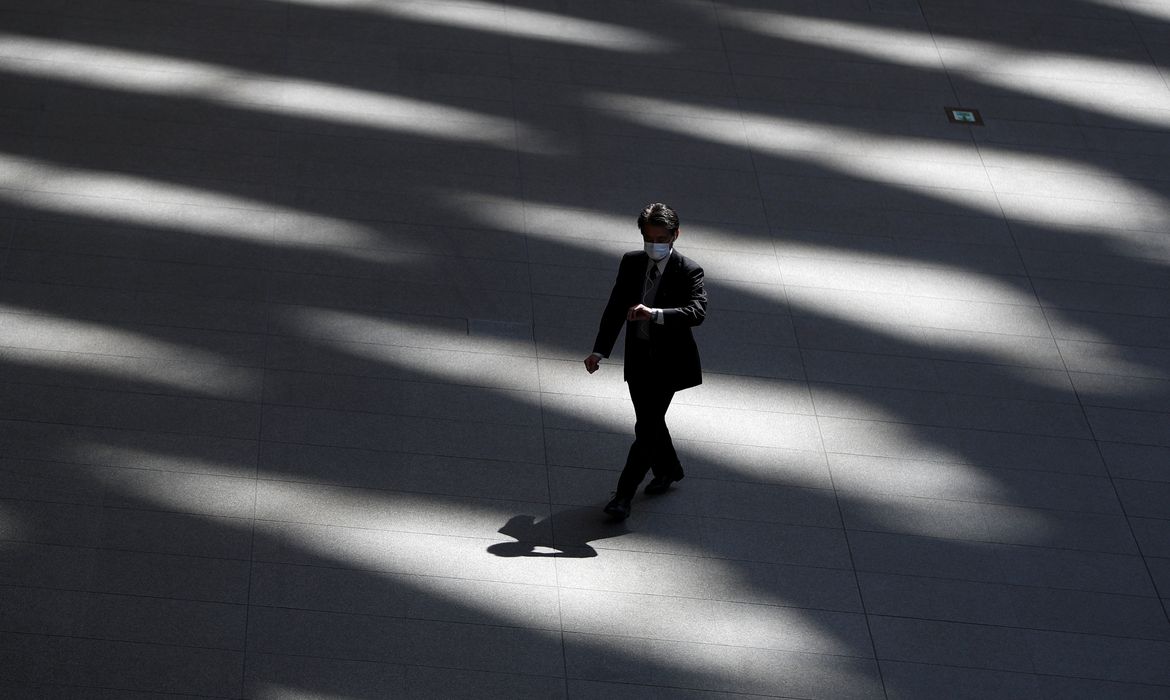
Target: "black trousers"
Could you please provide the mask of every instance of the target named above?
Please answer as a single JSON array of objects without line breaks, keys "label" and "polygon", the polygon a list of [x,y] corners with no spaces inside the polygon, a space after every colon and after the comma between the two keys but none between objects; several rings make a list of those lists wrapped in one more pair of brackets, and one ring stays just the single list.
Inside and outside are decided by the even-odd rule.
[{"label": "black trousers", "polygon": [[635,439],[630,448],[626,463],[620,477],[615,495],[619,498],[632,498],[649,470],[657,477],[668,476],[677,480],[682,478],[683,470],[676,453],[665,420],[665,416],[675,392],[653,381],[636,380],[627,382],[636,415]]}]

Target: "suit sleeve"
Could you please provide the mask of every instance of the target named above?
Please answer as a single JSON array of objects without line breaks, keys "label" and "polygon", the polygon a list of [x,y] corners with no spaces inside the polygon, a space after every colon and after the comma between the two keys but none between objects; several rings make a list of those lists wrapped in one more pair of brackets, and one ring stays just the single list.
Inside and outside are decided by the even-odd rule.
[{"label": "suit sleeve", "polygon": [[680,307],[663,309],[663,325],[677,325],[698,326],[705,320],[707,297],[704,287],[704,272],[701,266],[695,265],[688,270],[689,298],[687,303]]},{"label": "suit sleeve", "polygon": [[623,258],[620,264],[617,277],[601,319],[593,348],[593,352],[608,358],[611,353],[620,332],[626,320],[627,304],[622,300],[623,274],[627,266],[627,258]]}]

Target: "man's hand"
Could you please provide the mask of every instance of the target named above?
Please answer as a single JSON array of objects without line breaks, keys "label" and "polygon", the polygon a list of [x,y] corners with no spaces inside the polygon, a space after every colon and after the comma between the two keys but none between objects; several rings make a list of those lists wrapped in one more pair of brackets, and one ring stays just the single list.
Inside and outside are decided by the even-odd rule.
[{"label": "man's hand", "polygon": [[585,358],[584,363],[587,371],[591,374],[599,370],[600,360],[596,355],[592,354]]},{"label": "man's hand", "polygon": [[651,320],[653,315],[652,313],[652,309],[642,304],[639,304],[630,308],[627,313],[627,320],[632,321],[638,321]]}]

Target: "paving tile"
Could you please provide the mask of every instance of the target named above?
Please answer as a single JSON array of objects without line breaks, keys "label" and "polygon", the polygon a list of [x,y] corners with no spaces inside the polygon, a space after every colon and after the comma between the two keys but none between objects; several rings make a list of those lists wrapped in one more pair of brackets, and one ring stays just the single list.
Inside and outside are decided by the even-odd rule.
[{"label": "paving tile", "polygon": [[874,661],[870,659],[843,657],[651,640],[627,637],[605,637],[568,633],[565,637],[566,669],[569,678],[595,681],[660,686],[675,689],[765,694],[774,696],[856,698],[879,697],[882,693]]},{"label": "paving tile", "polygon": [[745,700],[760,696],[699,690],[689,690],[672,687],[641,685],[629,683],[612,683],[571,679],[567,683],[569,697],[589,699],[610,698],[616,699],[651,698],[655,700],[670,698],[677,698],[681,700]]},{"label": "paving tile", "polygon": [[1170,381],[1127,377],[1115,375],[1084,373],[1070,373],[1070,377],[1082,402],[1088,405],[1117,409],[1157,412],[1165,406],[1167,394],[1170,394]]},{"label": "paving tile", "polygon": [[148,506],[153,509],[193,514],[241,518],[252,517],[255,487],[250,478],[181,473],[143,469],[130,469],[50,462],[0,459],[0,481],[8,497],[32,501],[125,508]]},{"label": "paving tile", "polygon": [[900,700],[922,699],[943,696],[966,700],[989,697],[1026,699],[1038,697],[1042,683],[1037,676],[1028,674],[967,668],[962,667],[889,661],[881,661],[881,672],[888,698]]},{"label": "paving tile", "polygon": [[931,328],[922,330],[923,343],[926,347],[925,354],[936,359],[1013,367],[1037,368],[1063,371],[1065,367],[1057,344],[1046,331],[1039,335],[1025,335],[946,328]]},{"label": "paving tile", "polygon": [[353,614],[384,615],[402,618],[475,624],[509,624],[534,629],[558,629],[560,624],[556,590],[550,587],[430,576],[417,576],[348,569],[257,562],[252,568],[251,605]]},{"label": "paving tile", "polygon": [[260,472],[269,479],[396,491],[535,502],[546,499],[548,494],[547,468],[539,464],[461,458],[422,454],[361,450],[351,448],[266,442],[261,445]]},{"label": "paving tile", "polygon": [[354,698],[375,698],[390,693],[404,693],[406,669],[401,665],[370,662],[251,652],[247,654],[243,687],[245,695],[252,697],[269,697],[283,694],[314,695],[342,695]]},{"label": "paving tile", "polygon": [[523,262],[482,255],[479,250],[468,250],[469,255],[458,249],[432,248],[419,252],[367,248],[356,251],[349,248],[318,245],[303,249],[292,247],[277,248],[265,261],[265,268],[283,273],[375,279],[392,274],[397,281],[427,286],[454,268],[461,273],[449,281],[454,288],[500,291],[529,291],[529,269]]},{"label": "paving tile", "polygon": [[268,368],[293,372],[327,372],[358,377],[381,377],[397,379],[430,379],[455,383],[520,391],[535,391],[539,386],[534,358],[485,352],[471,352],[402,346],[370,342],[350,342],[331,339],[325,341],[288,336],[271,337],[266,357]]},{"label": "paving tile", "polygon": [[274,303],[294,305],[319,305],[332,308],[356,310],[376,310],[380,313],[487,319],[521,323],[530,321],[531,302],[527,295],[515,292],[459,289],[448,285],[414,285],[383,279],[371,280],[346,277],[331,277],[273,272],[268,275],[268,297]]},{"label": "paving tile", "polygon": [[258,521],[253,560],[258,562],[353,569],[397,575],[444,577],[549,586],[555,585],[554,563],[546,558],[520,557],[504,558],[492,556],[488,547],[511,538],[501,535],[479,538],[369,530],[299,523]]},{"label": "paving tile", "polygon": [[121,390],[145,393],[197,396],[242,401],[259,401],[262,374],[258,369],[210,363],[135,357],[93,353],[13,348],[0,349],[0,379],[7,382],[104,390]]},{"label": "paving tile", "polygon": [[260,334],[265,330],[265,308],[261,302],[221,299],[168,292],[143,292],[101,288],[94,286],[55,284],[2,280],[0,287],[8,304],[37,312],[97,323],[139,326],[158,326],[232,333],[225,339],[239,344],[243,339],[235,338],[233,334]]},{"label": "paving tile", "polygon": [[890,494],[972,502],[978,502],[1107,513],[1120,513],[1111,482],[1103,477],[1035,472],[932,462],[850,455],[830,454],[828,458],[834,477],[834,485],[839,491],[861,497],[868,493]]},{"label": "paving tile", "polygon": [[[751,343],[761,346],[776,346],[789,347],[795,345],[791,320],[788,316],[775,313],[752,313],[718,308],[718,313],[710,312],[699,332],[699,338],[708,336],[721,338],[724,342],[740,342]],[[700,339],[700,349],[706,346]]]},{"label": "paving tile", "polygon": [[[355,261],[397,260],[393,253],[426,254],[517,261],[526,260],[524,241],[512,233],[493,230],[481,225],[472,229],[452,229],[429,223],[413,223],[401,221],[378,221],[374,229],[369,221],[347,217],[319,217],[307,212],[288,212],[275,215],[274,238],[281,246],[280,250],[267,250],[264,259],[268,267],[279,270],[291,265],[293,269],[313,271],[311,260],[330,256],[337,256],[333,263],[345,270]],[[378,161],[381,154],[394,153],[400,144],[373,139],[349,139],[339,135],[336,139],[349,146],[349,158],[359,159],[371,152]],[[333,138],[326,133],[300,138],[286,133],[283,143],[294,152],[311,152],[317,150],[330,154],[334,152]],[[362,150],[353,149],[354,144],[360,145]]]},{"label": "paving tile", "polygon": [[1091,282],[1045,279],[1033,279],[1033,284],[1042,303],[1047,307],[1064,308],[1110,313],[1122,313],[1154,317],[1164,317],[1166,313],[1165,289]]},{"label": "paving tile", "polygon": [[680,555],[610,549],[601,545],[596,558],[559,557],[556,563],[558,579],[562,587],[611,592],[649,594],[685,598],[854,612],[861,611],[854,575],[847,570],[728,559],[710,556]]},{"label": "paving tile", "polygon": [[741,94],[752,94],[756,99],[785,100],[854,108],[882,109],[892,105],[904,110],[917,112],[945,100],[946,92],[942,89],[930,86],[884,86],[858,90],[858,83],[841,81],[818,81],[801,78],[780,79],[773,76],[754,76],[736,74],[734,80]]},{"label": "paving tile", "polygon": [[1086,406],[1085,411],[1094,433],[1100,439],[1112,442],[1123,442],[1170,447],[1170,413],[1128,410],[1091,406]]},{"label": "paving tile", "polygon": [[848,568],[848,553],[843,531],[837,529],[741,521],[726,519],[713,519],[704,523],[702,534],[704,549],[718,556],[756,562],[839,568]]},{"label": "paving tile", "polygon": [[1020,249],[1020,255],[1028,266],[1029,273],[1035,277],[1078,281],[1138,285],[1145,287],[1165,287],[1167,283],[1166,272],[1163,268],[1146,261],[1117,256],[1092,255],[1081,253],[1028,249]]},{"label": "paving tile", "polygon": [[1057,339],[1061,352],[1070,371],[1120,375],[1128,377],[1139,377],[1163,380],[1170,379],[1170,351],[1155,347],[1132,347],[1105,343]]},{"label": "paving tile", "polygon": [[6,542],[3,546],[4,554],[0,561],[0,585],[79,590],[90,592],[242,604],[246,603],[248,592],[248,565],[246,561],[77,547],[65,545],[48,545],[25,542]]},{"label": "paving tile", "polygon": [[[349,310],[310,306],[274,306],[272,320],[275,327],[293,335],[328,345],[337,342],[344,350],[351,343],[387,345],[409,348],[417,354],[418,350],[473,351],[491,355],[533,356],[532,339],[474,336],[469,333],[469,321],[467,317],[424,316],[397,314],[370,315],[369,310]],[[373,360],[380,357],[378,348],[372,348]]]},{"label": "paving tile", "polygon": [[457,420],[482,420],[519,425],[534,425],[540,423],[540,401],[534,393],[470,386],[454,386],[441,381],[401,381],[364,377],[350,377],[331,374],[300,372],[294,373],[271,371],[264,375],[265,404],[358,411],[394,415],[409,415]]},{"label": "paving tile", "polygon": [[8,347],[49,352],[79,352],[176,362],[193,361],[202,363],[251,367],[261,366],[263,358],[263,337],[256,334],[145,324],[123,316],[113,319],[113,323],[103,323],[106,319],[94,319],[98,322],[64,318],[52,312],[42,315],[31,313],[4,313],[3,344]]},{"label": "paving tile", "polygon": [[[1017,211],[1018,217],[1011,220],[1013,235],[1021,247],[1060,252],[1070,252],[1093,254],[1102,252],[1102,239],[1116,239],[1137,257],[1164,261],[1166,252],[1164,243],[1150,232],[1155,214],[1148,210],[1125,221],[1115,221],[1112,225],[1100,220],[1102,210],[1108,203],[1087,202],[1081,205],[1074,221],[1101,222],[1093,224],[1083,223],[1073,229],[1090,235],[1069,236],[1061,230],[1041,221],[1036,221]],[[1045,205],[1045,200],[1034,198],[1019,205],[1023,207],[1031,206],[1038,211],[1047,210],[1050,216],[1063,218],[1072,213],[1070,204],[1077,204],[1076,200],[1062,200],[1061,206]],[[1105,250],[1106,254],[1112,254],[1113,246],[1109,245]]]},{"label": "paving tile", "polygon": [[6,632],[43,633],[91,638],[224,649],[241,649],[244,643],[245,611],[243,605],[79,592],[34,588],[6,587],[5,598],[13,604],[7,607],[2,623]]},{"label": "paving tile", "polygon": [[780,230],[791,229],[873,236],[888,236],[896,240],[908,241],[908,245],[916,245],[919,240],[952,242],[1001,247],[1014,247],[1015,243],[1008,227],[1001,217],[982,216],[971,212],[922,212],[878,204],[871,207],[844,206],[841,202],[827,202],[814,200],[794,203],[770,218],[773,227]]},{"label": "paving tile", "polygon": [[1170,629],[1164,617],[1152,615],[1161,608],[1156,598],[1141,598],[1108,594],[921,578],[917,579],[879,574],[858,574],[867,610],[880,614],[1001,626],[1114,635],[1129,635],[1149,639],[1164,639],[1170,637]]},{"label": "paving tile", "polygon": [[249,439],[141,431],[19,421],[0,421],[6,436],[5,455],[13,458],[156,469],[168,471],[235,476],[250,475],[255,472],[257,441]]},{"label": "paving tile", "polygon": [[886,661],[937,665],[942,666],[959,663],[972,668],[1020,672],[1025,673],[1032,671],[1028,633],[1024,630],[1011,628],[876,615],[870,614],[868,619],[878,657],[884,668]]},{"label": "paving tile", "polygon": [[[630,445],[634,439],[632,416],[627,435],[589,430],[548,428],[544,429],[548,464],[553,465],[574,467],[611,472],[615,481],[625,461]],[[683,452],[689,442],[671,437],[685,468],[695,460]],[[570,498],[562,495],[557,500]]]},{"label": "paving tile", "polygon": [[1090,434],[1085,418],[1079,408],[1069,403],[1055,403],[993,397],[961,396],[950,394],[948,398],[948,404],[957,423],[965,427],[988,430],[1081,438],[1089,438]]},{"label": "paving tile", "polygon": [[747,341],[729,345],[714,345],[704,340],[707,335],[716,336],[709,328],[698,333],[696,339],[702,349],[701,360],[705,371],[752,377],[766,377],[784,379],[801,380],[805,377],[799,350],[795,347],[786,347]]},{"label": "paving tile", "polygon": [[850,385],[811,383],[810,390],[820,416],[862,420],[877,420],[949,425],[949,413],[945,395],[941,393],[904,389],[881,388]]},{"label": "paving tile", "polygon": [[1034,589],[1028,589],[1028,595],[1022,598],[1024,608],[1021,616],[1026,626],[1038,629],[1055,629],[1096,634],[1134,637],[1140,639],[1170,639],[1170,626],[1164,616],[1159,617],[1156,612],[1162,608],[1159,601],[1152,597],[1134,597],[1092,592]]},{"label": "paving tile", "polygon": [[[809,381],[831,384],[899,388],[933,389],[938,385],[933,362],[925,359],[855,352],[844,352],[815,349],[801,349]],[[849,390],[843,386],[840,391]]]},{"label": "paving tile", "polygon": [[1138,556],[954,540],[889,533],[851,531],[849,536],[853,560],[859,570],[919,576],[935,576],[944,578],[1147,596],[1154,595],[1142,558]]},{"label": "paving tile", "polygon": [[407,666],[405,670],[405,680],[406,696],[423,697],[465,698],[469,700],[481,697],[527,697],[558,698],[567,697],[563,674],[549,675],[475,671],[417,666]]},{"label": "paving tile", "polygon": [[120,508],[105,508],[80,505],[11,501],[6,508],[6,517],[0,524],[3,540],[72,546],[94,547],[190,556],[205,556],[226,559],[244,559],[248,557],[251,521],[247,519],[192,515]]},{"label": "paving tile", "polygon": [[1130,684],[1111,681],[1101,681],[1067,677],[1051,676],[1043,678],[1043,698],[1054,700],[1062,698],[1082,698],[1086,699],[1106,696],[1138,700],[1153,699],[1164,696],[1167,687],[1163,685]]},{"label": "paving tile", "polygon": [[899,496],[872,496],[864,499],[841,497],[846,528],[961,540],[1049,547],[1055,547],[1120,554],[1136,554],[1136,548],[1125,519],[1119,514],[1083,513]]},{"label": "paving tile", "polygon": [[[256,404],[191,397],[175,397],[115,391],[46,386],[32,387],[19,384],[7,383],[0,385],[0,414],[4,419],[59,423],[76,423],[84,426],[138,429],[157,431],[190,433],[239,438],[256,437],[258,414]],[[30,388],[36,397],[35,402],[26,401]]]},{"label": "paving tile", "polygon": [[[54,685],[36,683],[20,684],[13,682],[0,681],[0,688],[5,692],[5,696],[18,700],[28,699],[51,700],[70,698],[81,700],[112,700],[123,697],[127,700],[163,700],[168,694],[133,691],[121,689],[100,688],[76,686]],[[189,697],[209,700],[213,696],[189,695]]]},{"label": "paving tile", "polygon": [[289,655],[314,654],[340,659],[448,667],[460,669],[555,675],[564,669],[559,633],[513,627],[462,624],[365,615],[350,615],[259,607],[254,607],[249,616],[248,651]]},{"label": "paving tile", "polygon": [[709,298],[715,300],[713,311],[721,314],[724,310],[737,312],[780,315],[788,312],[787,296],[783,285],[764,282],[752,277],[746,279],[730,277],[725,279],[714,276],[709,272],[704,281],[704,286]]},{"label": "paving tile", "polygon": [[1144,559],[1149,571],[1151,581],[1156,588],[1160,596],[1164,599],[1168,598],[1167,592],[1170,591],[1170,558],[1147,556]]},{"label": "paving tile", "polygon": [[855,208],[885,208],[909,210],[931,214],[948,214],[999,211],[993,206],[996,198],[989,187],[978,189],[941,187],[918,183],[907,187],[898,182],[887,182],[885,177],[875,177],[870,173],[860,172],[856,175],[849,171],[840,173],[830,170],[830,175],[826,178],[825,168],[818,168],[818,177],[808,177],[810,173],[794,174],[760,173],[760,188],[765,194],[765,205],[769,213],[783,208],[793,201],[839,201]]},{"label": "paving tile", "polygon": [[928,354],[925,335],[923,330],[882,321],[867,324],[870,332],[858,333],[856,327],[848,322],[848,318],[830,313],[806,316],[795,315],[793,321],[801,349],[815,348],[821,350],[914,357]]},{"label": "paving tile", "polygon": [[707,554],[701,535],[706,523],[698,518],[640,508],[642,501],[635,506],[631,518],[619,524],[598,516],[600,507],[609,497],[588,507],[554,515],[550,526],[555,528],[553,545],[575,556],[582,543],[596,542],[597,551],[603,549],[689,556],[703,556]]},{"label": "paving tile", "polygon": [[132,692],[161,693],[187,693],[217,697],[233,696],[239,693],[244,657],[242,651],[170,646],[132,642],[37,635],[13,635],[4,632],[0,637],[19,667],[32,667],[34,677],[29,679],[68,686],[99,687],[122,689]]},{"label": "paving tile", "polygon": [[387,692],[400,693],[406,696],[437,696],[457,698],[491,697],[564,697],[564,682],[562,678],[439,669],[405,665],[256,653],[248,655],[246,693],[256,696],[294,692],[300,694],[341,694],[354,698],[383,698]]},{"label": "paving tile", "polygon": [[1028,631],[1029,643],[1036,671],[1057,676],[1066,676],[1134,683],[1144,683],[1168,686],[1166,667],[1159,661],[1167,652],[1167,642],[1163,640],[1148,640],[1109,636],[1097,636],[1081,634],[1063,634],[1051,632]]},{"label": "paving tile", "polygon": [[993,464],[999,467],[1084,474],[1099,474],[1104,472],[1092,441],[1079,439],[916,425],[891,422],[822,417],[818,421],[827,452],[833,453],[858,454],[888,458],[976,464]]},{"label": "paving tile", "polygon": [[[841,527],[841,522],[836,500],[831,492],[821,489],[807,489],[782,486],[778,487],[730,482],[710,482],[706,484],[698,483],[688,489],[688,494],[693,493],[696,514],[718,517],[734,517],[738,519],[827,527]],[[681,504],[681,499],[673,499]]]},{"label": "paving tile", "polygon": [[560,601],[563,626],[566,631],[605,636],[628,635],[650,639],[854,656],[864,655],[870,646],[864,619],[859,614],[828,612],[641,594],[617,593],[580,590],[561,591]]},{"label": "paving tile", "polygon": [[259,520],[333,525],[342,527],[436,534],[455,534],[471,537],[488,537],[515,512],[533,512],[540,514],[547,511],[547,504],[476,499],[263,480],[257,483],[255,513]]},{"label": "paving tile", "polygon": [[1170,478],[1163,466],[1170,455],[1170,448],[1101,441],[1100,445],[1103,458],[1110,474],[1116,478],[1164,482]]},{"label": "paving tile", "polygon": [[59,251],[49,252],[14,250],[9,253],[5,277],[12,280],[50,284],[82,285],[96,288],[167,292],[214,298],[228,298],[254,302],[263,298],[262,278],[253,269],[177,263],[65,254]]},{"label": "paving tile", "polygon": [[[1011,304],[1036,303],[1023,277],[1011,277],[986,273],[976,274],[953,269],[909,265],[862,261],[834,261],[831,267],[824,261],[801,257],[780,257],[780,267],[786,286],[818,287],[884,294],[903,294],[937,298]],[[831,269],[832,275],[826,274]]]},{"label": "paving tile", "polygon": [[1163,557],[1170,556],[1170,520],[1164,519],[1135,517],[1131,516],[1128,520],[1131,526],[1139,548],[1144,556]]},{"label": "paving tile", "polygon": [[1000,585],[858,572],[858,578],[868,614],[1018,628],[1020,620],[1018,597],[1023,589]]},{"label": "paving tile", "polygon": [[1165,518],[1170,511],[1170,484],[1163,482],[1138,481],[1123,479],[1114,479],[1114,483],[1119,498],[1127,515],[1140,517],[1159,518]]},{"label": "paving tile", "polygon": [[416,452],[426,454],[532,462],[540,461],[543,452],[538,429],[530,427],[402,416],[390,416],[344,411],[271,406],[264,410],[264,439],[315,445],[325,445],[397,452]]}]

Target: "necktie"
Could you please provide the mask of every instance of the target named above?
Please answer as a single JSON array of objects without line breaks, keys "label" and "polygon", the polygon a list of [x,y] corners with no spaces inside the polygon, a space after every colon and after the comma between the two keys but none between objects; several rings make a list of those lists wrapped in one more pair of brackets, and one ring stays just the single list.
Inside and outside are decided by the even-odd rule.
[{"label": "necktie", "polygon": [[653,264],[648,271],[643,293],[643,304],[647,304],[652,303],[653,299],[648,298],[655,286],[659,273],[658,264]]},{"label": "necktie", "polygon": [[[642,296],[642,303],[649,306],[653,304],[656,293],[656,284],[659,277],[659,270],[657,264],[652,264],[647,273]],[[649,323],[646,321],[639,321],[635,323],[635,332],[637,336],[642,339],[649,339]]]}]

